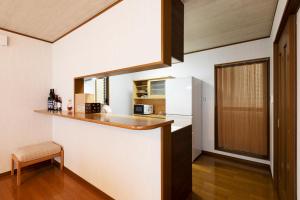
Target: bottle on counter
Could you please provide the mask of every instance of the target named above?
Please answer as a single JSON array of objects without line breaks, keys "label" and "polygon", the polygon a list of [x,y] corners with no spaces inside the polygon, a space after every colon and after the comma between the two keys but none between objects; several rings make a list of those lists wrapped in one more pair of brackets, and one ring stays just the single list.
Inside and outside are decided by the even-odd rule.
[{"label": "bottle on counter", "polygon": [[62,111],[62,101],[61,97],[58,97],[58,100],[57,105],[58,111]]},{"label": "bottle on counter", "polygon": [[48,98],[48,111],[51,111],[52,109],[52,100],[50,96]]},{"label": "bottle on counter", "polygon": [[69,98],[67,105],[67,107],[68,113],[72,113],[72,108],[73,108],[72,104],[72,100],[70,99]]},{"label": "bottle on counter", "polygon": [[50,89],[50,91],[48,99],[48,111],[53,111],[54,110],[54,106],[55,96],[54,89]]},{"label": "bottle on counter", "polygon": [[54,102],[54,111],[58,111],[58,97],[59,96],[55,95]]}]

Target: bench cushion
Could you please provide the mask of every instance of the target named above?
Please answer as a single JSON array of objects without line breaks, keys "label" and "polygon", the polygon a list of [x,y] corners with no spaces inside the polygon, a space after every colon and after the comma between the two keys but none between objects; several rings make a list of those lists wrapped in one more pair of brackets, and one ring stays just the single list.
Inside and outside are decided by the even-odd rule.
[{"label": "bench cushion", "polygon": [[59,153],[61,150],[61,146],[53,142],[44,142],[38,144],[26,146],[20,148],[13,154],[17,157],[18,161],[25,162],[30,161],[48,156]]}]

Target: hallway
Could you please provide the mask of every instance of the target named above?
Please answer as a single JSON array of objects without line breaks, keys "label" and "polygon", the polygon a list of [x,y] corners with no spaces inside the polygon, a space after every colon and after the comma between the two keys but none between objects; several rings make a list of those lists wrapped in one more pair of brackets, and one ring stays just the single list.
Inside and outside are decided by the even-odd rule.
[{"label": "hallway", "polygon": [[273,188],[272,179],[269,171],[265,169],[252,167],[244,164],[236,163],[220,158],[216,158],[204,155],[202,155],[193,165],[193,192],[192,199],[195,200],[261,200],[276,200],[276,194]]}]

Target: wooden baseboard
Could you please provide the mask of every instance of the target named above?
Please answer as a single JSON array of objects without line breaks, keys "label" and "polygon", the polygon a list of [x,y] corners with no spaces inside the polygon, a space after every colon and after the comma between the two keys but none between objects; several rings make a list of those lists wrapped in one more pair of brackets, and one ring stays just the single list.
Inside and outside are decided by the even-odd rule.
[{"label": "wooden baseboard", "polygon": [[0,177],[7,176],[11,174],[11,172],[9,171],[1,173],[0,172]]},{"label": "wooden baseboard", "polygon": [[[38,163],[28,166],[27,166],[21,169],[25,171],[26,170],[34,170],[34,169],[50,165],[52,163],[50,162],[52,161],[49,160],[45,161]],[[0,173],[0,177],[11,175],[11,171],[7,171],[7,172]],[[15,169],[14,171],[15,175],[17,173],[17,169]]]},{"label": "wooden baseboard", "polygon": [[212,152],[206,151],[202,151],[202,154],[200,155],[204,155],[213,157],[221,159],[228,160],[234,162],[235,162],[246,165],[253,167],[255,167],[267,170],[271,172],[271,170],[270,165],[262,163],[260,163],[243,159],[233,157],[225,155],[219,154]]},{"label": "wooden baseboard", "polygon": [[[87,185],[94,191],[98,193],[103,196],[105,196],[105,199],[109,199],[113,200],[113,198],[108,195],[90,183],[88,182],[84,179],[66,167],[64,165],[64,172],[71,176],[75,179],[82,183]],[[54,164],[57,168],[58,166],[59,168],[60,164],[58,161],[54,160]]]}]

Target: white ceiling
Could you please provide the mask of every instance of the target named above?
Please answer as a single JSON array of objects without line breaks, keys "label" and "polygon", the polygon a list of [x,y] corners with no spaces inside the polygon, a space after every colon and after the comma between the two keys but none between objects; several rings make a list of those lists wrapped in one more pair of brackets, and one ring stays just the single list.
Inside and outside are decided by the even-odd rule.
[{"label": "white ceiling", "polygon": [[203,50],[226,45],[270,36],[274,16],[277,4],[277,0],[184,0],[185,10],[185,21],[184,19],[185,27],[185,53],[196,51]]},{"label": "white ceiling", "polygon": [[[277,0],[183,0],[185,7],[185,53],[207,49],[269,36],[271,31]],[[0,0],[0,29],[8,30],[26,35],[51,42],[53,42],[70,31],[77,27],[120,0]]]},{"label": "white ceiling", "polygon": [[0,28],[4,29],[52,42],[59,38],[91,18],[118,1],[120,0],[0,0]]}]

